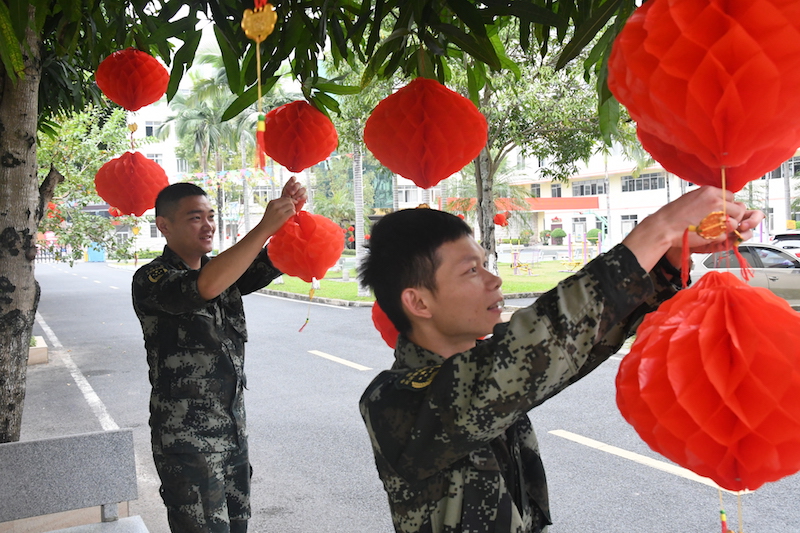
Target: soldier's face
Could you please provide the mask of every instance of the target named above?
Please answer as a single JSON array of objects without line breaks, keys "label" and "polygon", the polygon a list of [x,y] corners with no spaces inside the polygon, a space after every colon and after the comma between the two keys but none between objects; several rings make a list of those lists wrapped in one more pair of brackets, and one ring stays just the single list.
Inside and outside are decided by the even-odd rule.
[{"label": "soldier's face", "polygon": [[180,200],[174,214],[169,217],[159,217],[159,227],[166,238],[170,248],[189,264],[197,260],[203,255],[209,253],[213,248],[213,239],[215,232],[215,214],[207,197],[202,195],[185,197]]},{"label": "soldier's face", "polygon": [[493,327],[500,322],[503,308],[502,279],[487,270],[484,249],[471,237],[465,236],[458,240],[441,245],[438,251],[441,262],[436,272],[436,291],[428,296],[430,300],[432,319],[438,331],[456,343],[474,344],[475,340],[492,332]]}]

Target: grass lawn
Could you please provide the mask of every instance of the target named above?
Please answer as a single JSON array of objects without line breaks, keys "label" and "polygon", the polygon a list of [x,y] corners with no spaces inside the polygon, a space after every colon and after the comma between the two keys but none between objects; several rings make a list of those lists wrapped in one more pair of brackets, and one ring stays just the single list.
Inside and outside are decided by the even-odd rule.
[{"label": "grass lawn", "polygon": [[[552,288],[561,280],[571,275],[560,261],[545,261],[537,264],[528,271],[519,268],[515,276],[510,264],[499,264],[500,275],[503,279],[503,294],[539,292],[544,292]],[[315,291],[315,297],[359,301],[373,301],[374,297],[359,297],[355,270],[351,268],[349,277],[350,281],[343,281],[341,272],[330,271],[320,283],[320,288]],[[267,288],[273,290],[299,294],[308,294],[311,284],[290,276],[283,276],[283,284],[272,283]]]}]

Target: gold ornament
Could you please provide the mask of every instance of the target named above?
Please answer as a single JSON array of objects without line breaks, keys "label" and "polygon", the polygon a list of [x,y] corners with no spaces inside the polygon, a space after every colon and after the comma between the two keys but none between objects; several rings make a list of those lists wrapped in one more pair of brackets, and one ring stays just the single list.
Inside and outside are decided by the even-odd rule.
[{"label": "gold ornament", "polygon": [[258,43],[264,41],[272,32],[277,20],[277,15],[274,7],[268,2],[264,7],[258,8],[254,11],[249,9],[245,10],[241,24],[246,36]]}]

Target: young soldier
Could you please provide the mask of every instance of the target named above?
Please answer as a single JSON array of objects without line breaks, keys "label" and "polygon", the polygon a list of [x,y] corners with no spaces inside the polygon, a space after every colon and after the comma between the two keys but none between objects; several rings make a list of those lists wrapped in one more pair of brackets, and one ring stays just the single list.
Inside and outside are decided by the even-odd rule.
[{"label": "young soldier", "polygon": [[[505,532],[543,532],[551,521],[544,470],[527,412],[590,372],[618,350],[645,314],[676,293],[680,280],[678,271],[684,229],[723,207],[723,191],[712,188],[702,188],[684,195],[645,219],[618,246],[594,260],[525,309],[516,312],[508,323],[499,323],[503,304],[500,278],[485,269],[485,255],[460,218],[432,209],[410,209],[387,215],[373,227],[369,254],[360,267],[361,281],[372,288],[377,301],[399,331],[393,368],[378,375],[361,397],[360,408],[370,436],[378,471],[388,495],[395,530],[404,533]],[[726,238],[749,238],[764,214],[748,211],[725,192],[729,234],[710,242],[693,233],[690,242],[691,251],[714,251],[727,248]]]},{"label": "young soldier", "polygon": [[173,184],[162,190],[156,200],[156,225],[168,241],[162,255],[138,270],[133,277],[133,304],[143,330],[151,383],[150,418],[153,457],[162,483],[161,496],[167,508],[170,530],[176,533],[245,533],[250,515],[250,477],[243,393],[246,382],[244,371],[244,344],[247,339],[242,296],[263,287],[280,274],[268,258],[264,244],[305,203],[306,191],[292,177],[284,188],[281,197],[270,202],[261,221],[236,244],[211,260],[205,255],[212,250],[215,227],[215,214],[204,191],[191,183]]}]

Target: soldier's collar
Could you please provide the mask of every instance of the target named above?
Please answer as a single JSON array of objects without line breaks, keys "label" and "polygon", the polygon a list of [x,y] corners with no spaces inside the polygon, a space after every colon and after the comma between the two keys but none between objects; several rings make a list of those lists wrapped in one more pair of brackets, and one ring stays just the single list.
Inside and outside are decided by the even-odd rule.
[{"label": "soldier's collar", "polygon": [[401,334],[398,337],[395,349],[395,367],[415,369],[442,364],[445,360],[442,356],[421,347],[408,340],[408,338]]}]

